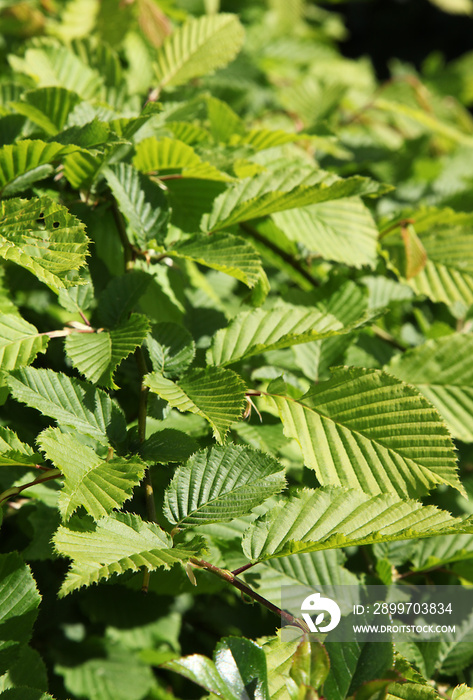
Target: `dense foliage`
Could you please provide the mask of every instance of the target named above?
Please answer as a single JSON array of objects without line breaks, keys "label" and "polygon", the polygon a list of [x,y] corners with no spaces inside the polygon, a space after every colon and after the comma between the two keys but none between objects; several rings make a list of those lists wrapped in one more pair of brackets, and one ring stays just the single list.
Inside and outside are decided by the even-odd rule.
[{"label": "dense foliage", "polygon": [[[473,122],[472,53],[446,65],[438,54],[428,57],[420,74],[410,66],[393,61],[391,79],[379,85],[368,59],[345,60],[334,45],[345,31],[339,15],[303,0],[216,1],[212,0],[89,0],[10,2],[0,2],[2,71],[0,79],[0,400],[0,483],[3,512],[0,577],[0,696],[6,700],[150,700],[200,696],[293,700],[297,698],[419,700],[472,700],[473,646],[464,639],[473,627],[473,613],[464,620],[463,634],[424,644],[310,644],[301,629],[291,642],[278,637],[281,585],[404,582],[473,586],[473,334]],[[444,8],[470,12],[470,3],[441,1]]]}]

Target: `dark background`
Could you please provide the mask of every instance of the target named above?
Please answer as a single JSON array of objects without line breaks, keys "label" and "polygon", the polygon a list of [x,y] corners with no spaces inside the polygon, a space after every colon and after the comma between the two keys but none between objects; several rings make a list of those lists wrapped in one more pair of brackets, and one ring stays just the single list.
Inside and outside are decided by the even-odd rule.
[{"label": "dark background", "polygon": [[441,52],[447,60],[454,59],[466,52],[473,50],[473,18],[463,15],[455,15],[444,12],[426,0],[366,0],[361,2],[331,3],[325,7],[344,16],[349,35],[348,39],[340,43],[340,49],[343,55],[352,58],[368,55],[372,58],[378,77],[382,80],[389,77],[389,60],[395,57],[413,64],[419,69],[426,57],[434,51]]}]

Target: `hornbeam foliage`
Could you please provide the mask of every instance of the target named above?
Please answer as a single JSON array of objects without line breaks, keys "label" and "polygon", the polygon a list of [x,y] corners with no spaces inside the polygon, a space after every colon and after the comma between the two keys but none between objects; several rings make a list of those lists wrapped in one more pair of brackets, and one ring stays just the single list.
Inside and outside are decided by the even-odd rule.
[{"label": "hornbeam foliage", "polygon": [[[0,696],[6,700],[170,700],[200,691],[228,700],[292,700],[317,697],[327,700],[472,700],[471,614],[437,642],[323,644],[307,637],[298,621],[280,608],[283,588],[318,587],[335,598],[338,586],[428,584],[467,588],[473,585],[472,447],[473,439],[473,166],[471,54],[449,63],[435,55],[426,58],[421,71],[397,61],[388,80],[380,84],[368,59],[344,59],[335,43],[345,35],[338,4],[311,0],[136,0],[0,1],[0,448]],[[437,11],[472,13],[473,2],[436,0]],[[288,635],[263,636],[280,623],[281,617],[292,624]],[[176,674],[201,687],[188,691]],[[344,614],[358,600],[347,593]]]}]

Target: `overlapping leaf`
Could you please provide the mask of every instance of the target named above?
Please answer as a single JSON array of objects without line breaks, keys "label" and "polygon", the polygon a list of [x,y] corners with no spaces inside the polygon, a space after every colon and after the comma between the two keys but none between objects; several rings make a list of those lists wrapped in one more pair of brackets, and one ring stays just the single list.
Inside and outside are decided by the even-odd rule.
[{"label": "overlapping leaf", "polygon": [[18,264],[30,271],[40,280],[55,290],[62,287],[73,286],[78,283],[70,279],[70,273],[84,265],[87,252],[88,239],[85,233],[85,225],[70,214],[66,208],[58,204],[46,196],[30,200],[14,199],[3,201],[0,205],[0,257]]},{"label": "overlapping leaf", "polygon": [[12,465],[31,466],[37,463],[41,458],[35,454],[32,448],[28,445],[22,442],[14,432],[8,428],[4,427],[0,427],[0,466],[8,466]]},{"label": "overlapping leaf", "polygon": [[195,19],[191,19],[178,29],[169,37],[165,41],[157,54],[154,69],[161,87],[181,85],[195,78],[212,72],[216,69],[224,66],[235,58],[242,45],[244,36],[243,28],[235,14],[220,13]]},{"label": "overlapping leaf", "polygon": [[105,177],[117,202],[119,208],[128,223],[130,233],[133,242],[140,247],[147,247],[148,240],[156,240],[158,244],[163,242],[166,235],[169,216],[169,209],[164,192],[157,184],[138,171],[131,165],[124,163],[108,166],[105,172]]},{"label": "overlapping leaf", "polygon": [[[217,331],[207,355],[207,363],[224,366],[266,351],[279,349],[313,341],[348,332],[354,328],[356,324],[346,326],[333,315],[316,309],[280,303],[271,310],[258,309],[240,314],[226,327]],[[359,322],[364,323],[365,318],[361,318]]]},{"label": "overlapping leaf", "polygon": [[63,519],[67,521],[79,507],[83,507],[96,520],[119,508],[132,496],[133,490],[143,477],[146,466],[138,457],[125,458],[114,458],[108,461],[98,456],[92,448],[84,444],[71,433],[63,433],[57,428],[51,428],[42,432],[38,438],[38,443],[45,455],[64,474],[64,485],[59,498],[59,510]]},{"label": "overlapping leaf", "polygon": [[458,334],[430,340],[402,355],[395,356],[385,370],[407,383],[414,385],[436,407],[455,437],[466,442],[473,442],[473,337],[469,335]]},{"label": "overlapping leaf", "polygon": [[417,294],[426,296],[434,301],[443,302],[450,305],[458,301],[468,306],[473,303],[473,240],[472,229],[473,217],[470,213],[454,212],[448,209],[428,209],[416,213],[413,227],[426,256],[425,264],[409,274],[409,250],[406,236],[402,237],[394,233],[382,240],[389,251],[393,264],[409,285]]},{"label": "overlapping leaf", "polygon": [[109,440],[119,442],[124,439],[126,431],[125,418],[118,406],[106,392],[98,390],[86,383],[48,369],[39,369],[28,367],[13,371],[7,378],[13,397],[17,400],[56,420],[61,425],[74,428],[107,444]]},{"label": "overlapping leaf", "polygon": [[70,152],[75,147],[52,142],[47,142],[39,140],[23,140],[13,144],[7,144],[0,149],[0,192],[4,197],[13,195],[29,188],[31,184],[50,175],[53,171],[52,162],[57,161],[63,156]]},{"label": "overlapping leaf", "polygon": [[344,180],[326,171],[292,167],[247,178],[230,187],[215,199],[211,212],[202,219],[202,230],[211,231],[225,228],[240,222],[261,217],[278,212],[336,199],[355,196],[379,194],[386,190],[381,185],[365,178],[356,176]]},{"label": "overlapping leaf", "polygon": [[194,359],[195,353],[195,344],[189,332],[183,327],[173,323],[160,323],[154,325],[151,333],[147,336],[146,344],[154,370],[161,373],[166,377],[171,377],[180,375],[187,369]]},{"label": "overlapping leaf", "polygon": [[179,468],[165,494],[164,513],[169,521],[181,527],[186,527],[230,520],[250,513],[253,508],[284,488],[285,484],[284,470],[280,464],[270,456],[259,453],[251,448],[231,445],[225,447],[216,446],[208,450],[199,452],[192,456],[185,465]]},{"label": "overlapping leaf", "polygon": [[25,116],[40,127],[49,135],[54,135],[58,132],[63,130],[68,116],[77,103],[79,103],[81,98],[75,93],[63,87],[56,87],[47,87],[29,91],[24,94],[21,102],[14,102],[10,105],[17,112]]},{"label": "overlapping leaf", "polygon": [[308,250],[326,259],[344,263],[357,268],[367,265],[373,268],[377,259],[377,249],[378,231],[370,211],[358,197],[348,197],[343,199],[320,203],[274,214],[274,221],[290,239],[303,244]]},{"label": "overlapping leaf", "polygon": [[0,317],[0,364],[3,370],[10,370],[22,366],[30,364],[35,358],[38,353],[45,351],[49,340],[48,336],[40,334],[34,326],[18,316],[5,314]]},{"label": "overlapping leaf", "polygon": [[189,411],[203,417],[208,420],[213,429],[214,435],[218,441],[222,442],[232,422],[239,419],[243,409],[245,398],[245,385],[239,376],[232,371],[220,368],[211,367],[206,370],[192,370],[182,377],[178,382],[174,382],[157,373],[148,374],[144,381],[152,392],[156,393],[173,407],[183,412]]},{"label": "overlapping leaf", "polygon": [[176,245],[166,253],[171,257],[188,259],[225,273],[238,279],[249,287],[253,287],[261,277],[262,271],[261,259],[254,247],[242,238],[231,234],[217,233],[210,236],[196,236]]},{"label": "overlapping leaf", "polygon": [[119,324],[125,320],[130,312],[134,309],[140,298],[145,292],[152,280],[152,276],[141,270],[133,270],[123,275],[112,278],[112,279],[101,294],[98,301],[98,309],[100,320],[106,327],[111,328]]},{"label": "overlapping leaf", "polygon": [[243,538],[243,551],[253,562],[298,553],[311,552],[357,545],[425,537],[437,535],[473,532],[473,518],[454,518],[448,513],[431,506],[425,506],[415,501],[400,501],[394,494],[382,494],[370,496],[357,490],[337,487],[325,487],[315,490],[306,489],[283,502],[249,527]]},{"label": "overlapping leaf", "polygon": [[456,460],[452,442],[447,429],[435,408],[414,388],[381,371],[356,368],[339,368],[333,371],[332,379],[316,386],[297,400],[285,394],[284,383],[275,380],[267,390],[277,404],[286,435],[299,441],[306,465],[315,470],[319,483],[353,487],[370,494],[395,492],[402,498],[416,496],[443,482],[463,492],[456,470]]},{"label": "overlapping leaf", "polygon": [[216,167],[201,159],[191,146],[176,139],[150,137],[137,144],[133,164],[137,169],[145,173],[151,173],[161,177],[176,175],[186,178],[192,178],[206,180],[226,181],[232,179],[227,175],[219,171]]},{"label": "overlapping leaf", "polygon": [[121,362],[139,346],[143,343],[149,330],[149,321],[141,314],[132,314],[129,318],[113,329],[96,333],[79,333],[68,336],[65,342],[66,353],[75,367],[88,379],[93,382],[111,388],[118,388],[113,378],[116,369]]},{"label": "overlapping leaf", "polygon": [[73,522],[71,527],[60,526],[54,537],[54,545],[59,554],[72,559],[72,564],[60,591],[60,595],[65,595],[85,585],[89,585],[108,578],[113,574],[120,574],[128,570],[137,571],[141,566],[151,570],[161,567],[168,569],[176,563],[185,563],[193,556],[198,556],[205,547],[202,538],[196,538],[179,547],[172,547],[172,538],[155,523],[142,521],[138,515],[126,513],[118,513],[104,518],[95,523],[84,521]]}]

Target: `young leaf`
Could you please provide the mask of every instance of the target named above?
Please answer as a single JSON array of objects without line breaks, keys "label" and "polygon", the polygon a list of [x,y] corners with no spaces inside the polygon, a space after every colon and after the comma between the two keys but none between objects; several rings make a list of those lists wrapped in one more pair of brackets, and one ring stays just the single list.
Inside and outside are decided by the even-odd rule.
[{"label": "young leaf", "polygon": [[244,35],[244,30],[236,15],[221,13],[189,20],[164,41],[163,45],[158,51],[154,68],[159,82],[159,87],[182,85],[197,77],[208,74],[232,61],[242,46]]},{"label": "young leaf", "polygon": [[348,642],[344,641],[343,643],[337,642],[325,644],[330,660],[330,672],[324,684],[324,696],[329,700],[342,700],[351,695],[363,684],[373,680],[383,678],[383,674],[392,667],[393,657],[393,646],[389,643],[366,643],[355,641]]},{"label": "young leaf", "polygon": [[147,336],[146,345],[154,370],[162,374],[166,377],[178,376],[184,372],[193,361],[195,354],[195,344],[189,332],[183,327],[173,323],[161,323],[153,325],[152,332]]},{"label": "young leaf", "polygon": [[3,370],[10,370],[22,366],[30,364],[39,352],[45,352],[49,340],[48,336],[40,334],[34,326],[18,316],[5,314],[0,317],[0,364]]},{"label": "young leaf", "polygon": [[243,538],[243,551],[252,562],[300,553],[358,545],[435,536],[435,535],[473,532],[473,518],[454,518],[448,513],[431,506],[425,506],[415,501],[401,501],[393,494],[381,494],[371,497],[357,490],[337,487],[325,487],[315,490],[302,490],[295,496],[283,501],[263,517],[250,526]]},{"label": "young leaf", "polygon": [[217,233],[210,236],[197,235],[183,242],[179,242],[166,253],[171,257],[182,258],[191,260],[234,277],[252,289],[262,276],[262,268],[260,256],[252,245],[242,238],[231,234]]},{"label": "young leaf", "polygon": [[64,475],[64,485],[59,498],[59,510],[64,521],[68,520],[81,505],[96,520],[119,508],[132,496],[134,487],[140,482],[143,477],[146,466],[139,458],[133,456],[129,459],[115,458],[108,461],[99,457],[93,449],[84,444],[71,433],[63,433],[57,428],[48,428],[39,435],[37,441],[42,451]]},{"label": "young leaf", "polygon": [[55,290],[59,288],[74,286],[78,283],[69,278],[71,271],[78,269],[84,265],[87,252],[88,239],[85,233],[85,225],[70,214],[66,208],[58,204],[46,196],[31,200],[13,199],[0,202],[0,257],[14,262],[30,271],[40,280]]},{"label": "young leaf", "polygon": [[53,172],[53,168],[50,164],[75,148],[52,142],[48,143],[38,140],[23,140],[16,143],[3,146],[0,150],[0,192],[3,197],[7,197],[27,189],[36,181],[48,176]]},{"label": "young leaf", "polygon": [[124,440],[126,432],[126,424],[123,412],[106,392],[98,390],[86,383],[48,369],[38,369],[29,367],[11,372],[6,378],[15,399],[31,407],[56,420],[61,425],[72,428],[91,436],[106,444],[111,440],[115,443]]},{"label": "young leaf", "polygon": [[201,159],[192,147],[176,139],[150,137],[138,143],[136,147],[136,153],[133,159],[133,166],[143,172],[165,178],[164,176],[179,175],[183,178],[191,178],[207,180],[226,181],[231,180],[230,176],[219,171],[216,167]]},{"label": "young leaf", "polygon": [[[323,312],[317,309],[291,305],[279,302],[277,306],[268,310],[258,309],[240,314],[225,328],[218,330],[213,339],[212,345],[207,354],[207,360],[209,364],[225,366],[266,351],[280,349],[348,332],[354,328],[356,324],[351,324],[346,327],[332,314]],[[364,322],[364,317],[359,321]]]},{"label": "young leaf", "polygon": [[405,382],[415,386],[438,410],[443,417],[453,436],[466,442],[473,442],[473,368],[471,360],[473,353],[473,336],[464,334],[457,334],[431,340],[401,355],[394,357],[385,370]]},{"label": "young leaf", "polygon": [[355,176],[344,180],[326,171],[300,168],[286,168],[278,171],[264,173],[251,178],[247,178],[230,187],[216,198],[210,213],[202,218],[201,227],[203,231],[211,231],[226,228],[240,222],[262,217],[277,212],[335,199],[356,196],[378,194],[383,192],[383,186],[363,177]]},{"label": "young leaf", "polygon": [[165,493],[164,512],[169,522],[182,527],[226,521],[248,514],[253,508],[284,488],[285,484],[284,470],[280,464],[270,456],[259,453],[251,448],[230,445],[226,447],[216,446],[205,451],[199,452],[192,456],[185,465],[179,468]]},{"label": "young leaf", "polygon": [[369,494],[396,493],[402,498],[420,495],[439,483],[446,483],[464,493],[456,471],[456,460],[451,438],[436,409],[414,388],[381,371],[356,368],[339,368],[334,370],[331,379],[316,386],[298,400],[287,396],[279,382],[273,382],[268,389],[278,408],[286,435],[296,439],[300,444],[306,465],[315,470],[319,483],[342,485],[357,488]]},{"label": "young leaf", "polygon": [[184,563],[194,556],[199,556],[205,547],[202,538],[196,538],[178,547],[172,547],[172,538],[153,522],[143,522],[138,515],[126,513],[117,513],[93,523],[81,521],[70,527],[60,526],[53,539],[58,554],[71,558],[73,562],[59,593],[63,596],[85,585],[90,585],[115,574],[123,573],[128,570],[136,571],[143,566],[152,571],[160,566],[168,569],[176,563]]},{"label": "young leaf", "polygon": [[44,87],[38,89],[29,91],[24,94],[21,102],[15,102],[11,103],[11,107],[17,112],[23,115],[36,124],[48,134],[52,136],[63,130],[69,114],[72,110],[82,99],[75,93],[63,87]]},{"label": "young leaf", "polygon": [[162,243],[166,235],[169,218],[169,207],[163,190],[154,182],[127,163],[120,163],[106,168],[104,175],[122,213],[127,221],[132,242],[141,248],[146,248],[149,240],[156,240],[158,244]]},{"label": "young leaf", "polygon": [[113,376],[118,365],[139,346],[143,343],[149,330],[149,323],[146,317],[140,314],[132,314],[130,318],[124,321],[112,330],[98,333],[81,333],[73,334],[67,337],[65,343],[66,352],[73,365],[92,382],[114,389],[118,388],[114,381]]},{"label": "young leaf", "polygon": [[189,411],[205,418],[212,426],[215,437],[221,444],[232,422],[240,418],[243,409],[245,398],[245,385],[239,376],[230,370],[212,367],[205,370],[191,370],[177,382],[173,382],[157,373],[148,374],[145,379],[145,383],[152,391],[167,401],[173,407],[183,412]]}]

